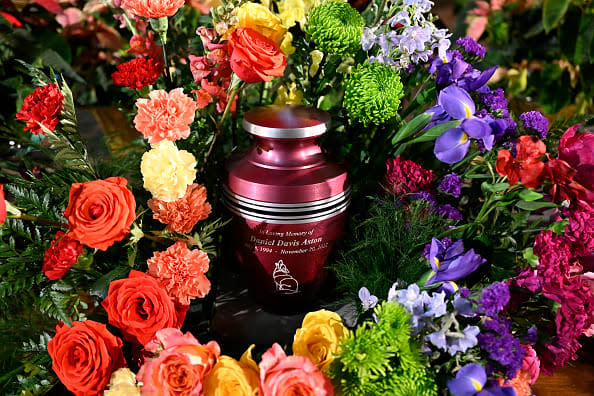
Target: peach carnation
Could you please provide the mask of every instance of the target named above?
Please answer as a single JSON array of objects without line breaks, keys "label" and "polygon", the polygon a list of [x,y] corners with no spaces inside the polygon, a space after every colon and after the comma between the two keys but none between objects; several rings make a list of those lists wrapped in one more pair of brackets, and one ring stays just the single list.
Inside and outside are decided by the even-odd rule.
[{"label": "peach carnation", "polygon": [[144,188],[150,192],[155,199],[162,200],[167,202],[174,201],[184,196],[187,191],[187,187],[193,183],[196,175],[196,159],[192,154],[184,150],[178,150],[174,143],[170,141],[162,141],[161,143],[154,145],[152,149],[143,154],[141,162],[141,171],[144,183]]},{"label": "peach carnation", "polygon": [[209,268],[209,259],[207,253],[198,249],[189,250],[184,242],[179,241],[162,252],[154,252],[154,256],[147,261],[148,267],[148,274],[158,279],[164,286],[170,296],[178,303],[185,305],[189,305],[191,299],[196,297],[203,298],[210,290],[210,282],[205,275]]},{"label": "peach carnation", "polygon": [[163,90],[155,90],[149,93],[149,99],[140,98],[136,102],[138,112],[134,119],[134,124],[137,130],[143,134],[150,144],[156,144],[164,140],[174,141],[180,139],[184,139],[188,137],[190,133],[190,125],[194,120],[197,104],[193,99],[183,93],[183,88],[177,88],[168,93]]},{"label": "peach carnation", "polygon": [[170,231],[175,231],[181,233],[189,233],[198,221],[206,219],[211,212],[211,205],[206,202],[207,196],[207,191],[205,187],[197,184],[193,184],[188,187],[185,195],[181,198],[171,202],[167,202],[156,199],[151,199],[147,202],[149,207],[153,212],[153,218],[168,226],[165,228]]},{"label": "peach carnation", "polygon": [[138,16],[149,18],[159,18],[173,16],[177,11],[180,8],[185,4],[185,0],[123,0],[121,6]]}]

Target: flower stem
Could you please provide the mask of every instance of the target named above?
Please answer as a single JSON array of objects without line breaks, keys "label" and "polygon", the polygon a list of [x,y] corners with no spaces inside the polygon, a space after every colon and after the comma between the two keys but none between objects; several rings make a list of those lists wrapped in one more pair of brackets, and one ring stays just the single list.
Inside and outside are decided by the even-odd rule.
[{"label": "flower stem", "polygon": [[378,8],[376,17],[372,25],[372,27],[376,27],[379,26],[379,22],[381,21],[381,18],[387,2],[387,0],[382,0]]},{"label": "flower stem", "polygon": [[31,221],[50,226],[55,227],[62,228],[63,225],[60,223],[34,216],[23,213],[19,214],[21,215],[13,216],[8,216],[9,218],[13,218],[27,221]]}]

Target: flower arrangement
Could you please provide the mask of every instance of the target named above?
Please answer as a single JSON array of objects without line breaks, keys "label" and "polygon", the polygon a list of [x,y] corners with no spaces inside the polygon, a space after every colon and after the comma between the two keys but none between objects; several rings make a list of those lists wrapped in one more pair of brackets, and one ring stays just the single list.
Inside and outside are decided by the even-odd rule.
[{"label": "flower arrangement", "polygon": [[[36,88],[29,93],[7,127],[14,157],[23,163],[24,170],[9,162],[5,185],[0,184],[0,294],[10,362],[0,384],[7,393],[43,393],[59,381],[73,394],[324,395],[386,394],[403,395],[528,395],[540,372],[547,375],[577,357],[581,337],[594,335],[593,255],[594,249],[594,187],[592,179],[594,136],[575,120],[550,122],[537,110],[515,115],[508,106],[509,94],[492,83],[497,67],[488,65],[489,52],[470,37],[450,41],[451,33],[435,26],[431,0],[379,1],[360,11],[339,0],[311,1],[280,0],[260,4],[230,0],[211,8],[208,16],[182,1],[123,0],[109,5],[131,37],[124,61],[112,69],[111,80],[125,99],[120,102],[141,137],[103,158],[90,155],[80,134],[73,94],[65,77],[40,63],[18,62]],[[221,163],[237,148],[246,146],[246,137],[238,133],[239,115],[249,108],[269,103],[314,105],[332,114],[334,123],[321,145],[348,164],[353,184],[353,213],[350,231],[332,266],[339,293],[357,307],[349,329],[338,314],[325,309],[308,312],[290,345],[249,346],[239,360],[227,355],[210,332],[183,332],[189,317],[210,321],[226,219],[219,199]]]}]

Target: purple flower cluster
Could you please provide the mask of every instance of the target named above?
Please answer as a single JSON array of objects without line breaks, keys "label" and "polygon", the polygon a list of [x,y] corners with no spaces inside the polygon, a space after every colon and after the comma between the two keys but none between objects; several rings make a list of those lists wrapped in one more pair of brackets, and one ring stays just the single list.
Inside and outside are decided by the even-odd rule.
[{"label": "purple flower cluster", "polygon": [[462,180],[454,171],[452,173],[445,175],[443,179],[439,185],[439,189],[446,194],[450,194],[456,198],[459,198],[461,193]]},{"label": "purple flower cluster", "polygon": [[460,332],[452,332],[450,328],[445,327],[438,331],[433,332],[427,335],[426,339],[439,349],[446,351],[452,356],[459,352],[463,353],[476,345],[478,341],[477,336],[480,332],[480,327],[468,325]]},{"label": "purple flower cluster", "polygon": [[547,135],[549,124],[548,120],[541,113],[537,111],[530,111],[520,115],[520,120],[522,121],[525,128],[535,130],[539,134],[542,139],[545,139]]},{"label": "purple flower cluster", "polygon": [[463,220],[463,216],[461,212],[456,209],[456,208],[449,204],[443,204],[437,206],[437,211],[438,215],[447,219],[455,220],[459,221]]},{"label": "purple flower cluster", "polygon": [[434,293],[430,296],[426,291],[420,292],[419,286],[415,284],[409,285],[407,289],[396,289],[397,285],[395,283],[389,291],[387,301],[390,302],[394,301],[404,306],[411,315],[411,333],[418,334],[427,324],[432,322],[436,318],[438,318],[446,314],[447,308],[445,298],[445,293]]},{"label": "purple flower cluster", "polygon": [[509,115],[508,108],[508,103],[504,92],[502,88],[498,88],[490,92],[482,95],[481,96],[481,100],[484,105],[488,107],[490,111],[494,111],[501,110]]},{"label": "purple flower cluster", "polygon": [[478,302],[478,312],[486,315],[492,317],[496,316],[498,312],[502,311],[510,300],[510,292],[507,283],[502,281],[491,285],[487,288],[482,290],[482,294]]},{"label": "purple flower cluster", "polygon": [[465,49],[463,50],[468,54],[477,56],[481,58],[485,58],[486,51],[485,47],[476,42],[473,38],[469,37],[464,37],[457,40],[456,43]]},{"label": "purple flower cluster", "polygon": [[474,363],[463,366],[457,373],[455,379],[449,380],[447,386],[451,393],[455,396],[515,396],[516,394],[513,387],[509,386],[500,387],[497,383],[487,384],[487,375],[484,369],[481,365]]},{"label": "purple flower cluster", "polygon": [[455,242],[450,246],[447,247],[439,240],[433,237],[430,250],[429,259],[434,275],[429,278],[426,284],[428,286],[439,282],[454,281],[464,278],[476,270],[486,260],[479,255],[475,253],[473,249],[465,251],[463,241],[461,240]]},{"label": "purple flower cluster", "polygon": [[[483,325],[483,330],[478,336],[478,342],[480,347],[489,354],[490,359],[496,362],[503,367],[505,377],[509,379],[515,378],[518,370],[522,368],[522,362],[525,352],[519,339],[515,337],[511,334],[511,319],[500,317],[494,317],[485,321]],[[492,367],[488,370],[492,372],[498,371],[495,367]]]}]

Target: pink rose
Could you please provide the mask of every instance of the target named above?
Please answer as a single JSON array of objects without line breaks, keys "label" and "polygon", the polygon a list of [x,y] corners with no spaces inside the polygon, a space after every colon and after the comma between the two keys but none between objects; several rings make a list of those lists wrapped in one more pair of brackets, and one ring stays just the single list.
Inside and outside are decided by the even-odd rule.
[{"label": "pink rose", "polygon": [[540,369],[540,361],[537,355],[535,350],[529,345],[522,345],[525,351],[525,354],[523,358],[522,366],[521,370],[527,372],[530,377],[530,385],[533,385],[539,377]]},{"label": "pink rose", "polygon": [[261,396],[285,396],[296,394],[318,396],[330,396],[334,394],[332,386],[327,376],[320,372],[314,364],[308,358],[300,356],[287,356],[279,344],[275,343],[270,349],[263,354],[259,365],[260,373],[260,390]]},{"label": "pink rose", "polygon": [[583,133],[576,133],[581,123],[567,129],[560,140],[558,148],[558,158],[565,161],[578,172],[573,179],[587,189],[587,198],[590,202],[594,201],[594,133],[589,132]]}]

